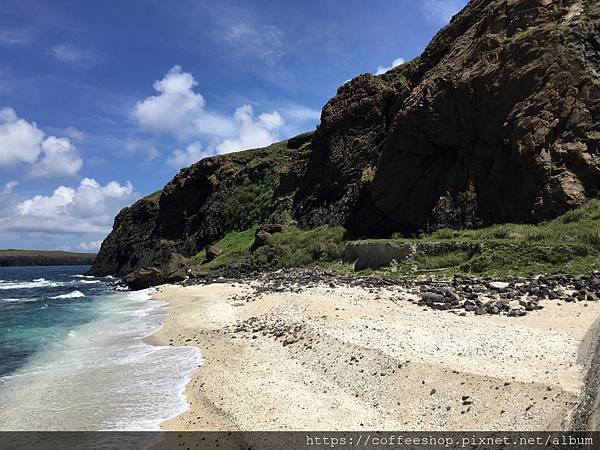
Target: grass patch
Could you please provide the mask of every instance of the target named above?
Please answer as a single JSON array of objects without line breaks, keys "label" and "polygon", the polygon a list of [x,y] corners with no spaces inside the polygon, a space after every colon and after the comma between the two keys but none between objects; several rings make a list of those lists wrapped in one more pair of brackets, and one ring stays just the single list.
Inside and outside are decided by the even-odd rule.
[{"label": "grass patch", "polygon": [[[309,230],[301,230],[294,226],[285,226],[282,232],[274,234],[264,246],[251,252],[251,248],[257,227],[256,226],[241,232],[230,232],[222,239],[214,244],[222,249],[223,253],[212,261],[201,265],[202,269],[210,273],[217,273],[233,269],[255,269],[264,268],[273,269],[328,265],[332,265],[339,261],[344,245],[343,237],[345,230],[340,227],[332,227],[324,226]],[[203,251],[196,256],[196,260],[201,261],[205,258]]]},{"label": "grass patch", "polygon": [[[443,229],[414,238],[392,238],[396,242],[417,244],[418,251],[413,257],[390,268],[353,272],[352,264],[342,262],[341,258],[345,244],[345,230],[340,227],[321,226],[311,230],[302,230],[292,225],[285,226],[283,232],[274,234],[264,247],[250,251],[257,225],[253,225],[245,230],[231,232],[214,244],[223,249],[223,253],[213,261],[201,266],[210,273],[218,273],[233,269],[273,269],[300,267],[317,267],[333,269],[343,273],[351,272],[360,275],[420,276],[447,276],[459,272],[471,273],[479,276],[529,276],[542,273],[561,272],[579,274],[600,270],[600,200],[593,200],[580,207],[546,223],[536,224],[502,224],[475,230],[461,230]],[[196,258],[203,260],[203,253]]]}]

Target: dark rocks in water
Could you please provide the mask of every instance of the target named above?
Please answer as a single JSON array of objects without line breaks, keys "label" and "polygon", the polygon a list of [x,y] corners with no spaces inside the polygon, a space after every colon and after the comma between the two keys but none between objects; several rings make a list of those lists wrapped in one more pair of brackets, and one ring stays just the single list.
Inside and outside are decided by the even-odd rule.
[{"label": "dark rocks in water", "polygon": [[141,268],[128,274],[124,277],[124,281],[131,290],[139,290],[162,284],[166,282],[163,272],[159,269],[154,267],[148,267],[144,268]]},{"label": "dark rocks in water", "polygon": [[208,262],[212,261],[224,251],[219,247],[217,246],[208,246],[205,251],[205,261]]}]

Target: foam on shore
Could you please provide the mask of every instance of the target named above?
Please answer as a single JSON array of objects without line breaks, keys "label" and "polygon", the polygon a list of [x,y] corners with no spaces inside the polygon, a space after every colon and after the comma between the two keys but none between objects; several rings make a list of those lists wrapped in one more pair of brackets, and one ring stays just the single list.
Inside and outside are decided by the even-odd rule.
[{"label": "foam on shore", "polygon": [[159,430],[159,423],[184,411],[189,407],[182,391],[201,362],[199,349],[190,347],[155,346],[145,342],[144,338],[158,329],[165,312],[165,303],[150,299],[148,291],[109,294],[97,299],[97,314],[96,319],[70,331],[66,338],[33,355],[29,362],[14,373],[0,380],[0,429],[5,430]]}]

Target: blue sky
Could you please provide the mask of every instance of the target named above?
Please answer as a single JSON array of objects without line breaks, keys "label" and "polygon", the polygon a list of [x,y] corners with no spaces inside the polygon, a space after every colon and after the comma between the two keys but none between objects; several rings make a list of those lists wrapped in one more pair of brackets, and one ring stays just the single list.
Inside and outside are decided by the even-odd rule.
[{"label": "blue sky", "polygon": [[419,55],[431,38],[468,1],[460,0],[288,1],[126,1],[58,1],[4,0],[0,17],[0,248],[95,250],[112,226],[115,213],[138,198],[162,187],[179,169],[203,157],[263,145],[315,128],[321,108],[343,82],[363,72],[377,73]]}]

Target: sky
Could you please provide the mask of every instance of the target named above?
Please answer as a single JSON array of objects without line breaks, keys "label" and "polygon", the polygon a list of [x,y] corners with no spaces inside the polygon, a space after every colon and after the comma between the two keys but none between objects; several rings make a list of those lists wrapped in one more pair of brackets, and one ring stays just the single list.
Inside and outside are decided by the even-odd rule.
[{"label": "sky", "polygon": [[419,55],[436,32],[466,4],[467,0],[345,0],[261,1],[150,0],[112,1],[4,0],[0,14],[0,248],[53,249],[94,252],[111,229],[116,213],[136,200],[161,188],[181,169],[202,158],[248,148],[261,147],[314,128],[319,121],[321,108],[344,82],[364,72],[379,74]]}]

